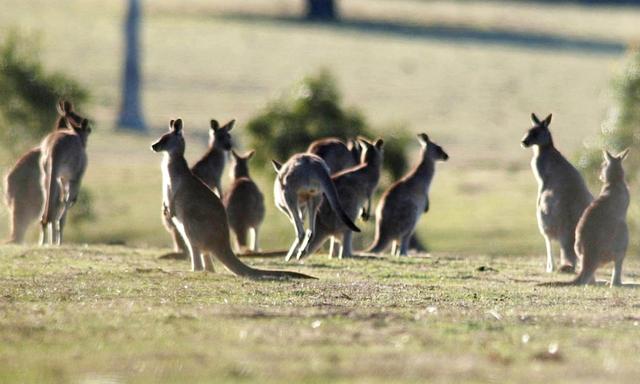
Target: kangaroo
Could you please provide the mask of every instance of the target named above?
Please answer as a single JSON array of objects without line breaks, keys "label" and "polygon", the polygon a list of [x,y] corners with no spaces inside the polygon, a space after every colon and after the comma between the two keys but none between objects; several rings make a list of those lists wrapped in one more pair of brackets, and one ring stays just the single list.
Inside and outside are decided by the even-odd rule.
[{"label": "kangaroo", "polygon": [[533,112],[531,116],[533,126],[526,134],[521,143],[524,148],[533,147],[533,155],[531,166],[535,177],[538,183],[538,194],[536,211],[539,229],[544,238],[547,252],[546,271],[551,273],[554,268],[551,240],[555,239],[559,241],[561,248],[561,263],[560,272],[574,272],[577,259],[574,249],[576,225],[585,209],[591,202],[593,198],[580,174],[555,147],[549,127],[552,118],[551,114],[541,122]]},{"label": "kangaroo", "polygon": [[258,252],[258,239],[259,227],[264,219],[265,213],[264,197],[257,185],[251,178],[249,174],[248,162],[254,154],[254,150],[243,156],[232,150],[232,155],[235,161],[233,172],[234,181],[230,189],[226,194],[224,200],[230,227],[235,233],[238,246],[238,249],[248,247],[247,234],[252,232],[252,238],[251,251]]},{"label": "kangaroo", "polygon": [[587,207],[578,222],[575,232],[575,252],[580,256],[582,268],[574,283],[580,285],[595,283],[595,272],[597,268],[611,261],[615,263],[611,279],[611,286],[617,286],[621,285],[622,266],[628,245],[629,239],[626,217],[630,199],[628,188],[625,182],[622,161],[628,156],[628,149],[615,156],[604,150],[604,161],[600,178],[604,183],[599,196]]},{"label": "kangaroo", "polygon": [[[208,150],[205,153],[194,165],[191,169],[195,176],[201,180],[219,196],[222,196],[221,181],[222,176],[226,162],[227,152],[232,148],[232,139],[229,133],[235,124],[235,120],[230,121],[221,127],[217,120],[213,119],[210,121],[209,142]],[[182,239],[182,237],[169,218],[164,216],[163,211],[163,222],[167,231],[171,233],[174,246],[174,252],[166,255],[163,257],[178,258],[180,259],[188,257],[188,250]]]},{"label": "kangaroo", "polygon": [[[360,139],[361,145],[364,149],[362,153],[362,164],[337,173],[331,177],[338,193],[338,197],[347,215],[353,220],[367,202],[371,201],[371,197],[379,182],[382,164],[383,150],[383,139],[378,139],[372,144],[364,139]],[[327,237],[332,237],[329,257],[333,256],[334,244],[334,237],[342,235],[342,245],[338,253],[339,258],[352,256],[352,232],[334,213],[327,201],[324,198],[320,205],[315,221],[315,227],[307,251],[302,255],[313,254],[324,243]]]},{"label": "kangaroo", "polygon": [[[83,119],[79,128],[75,128],[72,124],[68,123],[66,128],[49,134],[42,142],[40,148],[42,153],[40,158],[41,184],[44,201],[41,224],[42,228],[40,244],[44,245],[48,242],[52,244],[60,245],[62,241],[64,218],[69,208],[76,202],[82,178],[87,166],[86,146],[88,137],[91,131],[87,119]],[[47,231],[51,235],[47,241]]]},{"label": "kangaroo", "polygon": [[[40,158],[41,152],[39,146],[31,149],[21,156],[6,176],[4,183],[5,187],[5,201],[11,215],[10,227],[11,231],[8,243],[22,243],[29,225],[38,219],[41,215],[44,202],[41,186]],[[75,113],[72,102],[60,100],[57,105],[58,115],[53,130],[65,129],[68,122],[75,128],[79,127],[83,118]],[[64,216],[61,220],[61,226],[64,225]]]},{"label": "kangaroo", "polygon": [[[429,211],[429,201],[428,194],[435,171],[435,162],[439,160],[446,161],[450,157],[439,145],[429,140],[428,134],[422,133],[417,136],[422,148],[420,162],[406,175],[385,191],[376,209],[376,228],[374,241],[366,252],[379,253],[385,250],[390,242],[393,241],[392,254],[407,256],[410,240],[415,230],[416,225],[421,214]],[[396,244],[400,243],[399,250]]]},{"label": "kangaroo", "polygon": [[171,120],[169,132],[160,137],[150,148],[155,152],[164,154],[161,166],[163,178],[163,205],[166,213],[180,233],[189,252],[193,271],[207,270],[213,271],[212,255],[216,257],[226,268],[236,275],[253,279],[302,278],[314,278],[301,273],[286,271],[275,271],[255,269],[241,262],[233,252],[231,248],[228,223],[225,209],[219,197],[191,171],[184,157],[185,143],[182,132],[182,119]]},{"label": "kangaroo", "polygon": [[209,147],[206,153],[192,166],[192,172],[220,196],[222,196],[221,179],[226,163],[227,153],[232,147],[232,141],[230,133],[235,123],[234,119],[221,127],[216,120],[211,120],[210,125],[210,136]]},{"label": "kangaroo", "polygon": [[329,168],[331,175],[342,170],[358,165],[360,161],[361,146],[360,148],[358,141],[350,140],[346,143],[337,138],[330,137],[313,141],[307,149],[307,153],[312,153],[322,158],[326,163]]},{"label": "kangaroo", "polygon": [[[333,210],[352,231],[360,232],[359,228],[352,221],[342,207],[334,184],[329,174],[329,169],[325,162],[319,156],[308,153],[300,153],[292,156],[286,163],[282,164],[272,159],[277,175],[274,184],[274,197],[276,206],[288,217],[294,226],[296,233],[296,238],[292,244],[286,256],[288,262],[295,252],[299,259],[308,249],[309,242],[315,229],[315,218],[320,200],[320,194],[324,194],[329,204]],[[305,231],[303,222],[306,210],[309,214],[309,229]]]}]

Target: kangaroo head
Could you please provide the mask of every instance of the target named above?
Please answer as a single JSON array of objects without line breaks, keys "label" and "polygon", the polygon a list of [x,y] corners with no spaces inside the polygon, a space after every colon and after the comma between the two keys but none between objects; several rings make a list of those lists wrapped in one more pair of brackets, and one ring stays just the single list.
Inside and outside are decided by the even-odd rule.
[{"label": "kangaroo head", "polygon": [[439,160],[443,161],[447,161],[449,157],[442,147],[435,143],[431,141],[426,133],[421,133],[416,136],[422,147],[422,155],[423,159],[429,159],[433,161],[437,161]]},{"label": "kangaroo head", "polygon": [[234,150],[231,151],[235,163],[234,165],[232,177],[235,179],[243,177],[249,177],[249,173],[248,162],[254,155],[255,151],[253,150],[245,154],[244,156],[239,154]]},{"label": "kangaroo head", "polygon": [[183,124],[181,119],[179,118],[175,120],[171,120],[169,126],[169,132],[160,137],[156,142],[151,145],[151,149],[155,152],[166,152],[172,155],[172,154],[183,155],[185,151],[185,143],[182,132],[182,128]]},{"label": "kangaroo head", "polygon": [[624,180],[624,170],[622,166],[622,161],[627,157],[629,149],[627,149],[616,156],[612,155],[607,150],[603,151],[604,158],[604,162],[602,163],[602,167],[600,176],[600,180],[607,183]]},{"label": "kangaroo head", "polygon": [[541,121],[533,112],[531,115],[532,127],[528,130],[526,134],[521,141],[521,145],[526,148],[534,145],[543,146],[547,146],[553,143],[551,134],[549,128],[550,123],[552,118],[552,114],[549,114],[545,119]]},{"label": "kangaroo head", "polygon": [[347,147],[357,164],[361,161],[362,156],[362,151],[363,149],[359,141],[360,140],[348,139],[347,142]]},{"label": "kangaroo head", "polygon": [[379,138],[373,143],[362,137],[358,137],[358,142],[361,149],[361,154],[360,163],[370,163],[381,164],[383,155],[383,147],[384,143],[383,139]]},{"label": "kangaroo head", "polygon": [[229,132],[231,131],[235,123],[235,119],[229,122],[223,126],[220,126],[216,119],[212,119],[210,123],[210,147],[214,147],[225,151],[229,151],[232,147],[232,138]]},{"label": "kangaroo head", "polygon": [[84,118],[76,113],[75,113],[73,105],[70,101],[60,99],[56,107],[59,116],[56,121],[55,129],[65,129],[71,127],[73,129],[80,128]]}]

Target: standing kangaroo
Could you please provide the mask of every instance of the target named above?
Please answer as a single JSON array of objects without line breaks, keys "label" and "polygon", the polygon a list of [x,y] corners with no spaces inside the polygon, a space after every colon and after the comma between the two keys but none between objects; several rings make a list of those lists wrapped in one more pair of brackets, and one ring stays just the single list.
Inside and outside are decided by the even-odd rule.
[{"label": "standing kangaroo", "polygon": [[178,230],[190,254],[193,271],[205,270],[213,271],[212,255],[216,257],[226,268],[236,275],[254,279],[297,278],[313,278],[304,274],[287,271],[272,271],[255,269],[241,262],[231,250],[230,238],[226,212],[220,198],[206,185],[192,173],[184,157],[185,143],[182,133],[182,119],[170,121],[170,130],[150,147],[156,153],[164,152],[161,168],[163,177],[163,206],[166,213]]},{"label": "standing kangaroo", "polygon": [[586,208],[577,225],[575,232],[575,251],[581,259],[582,268],[574,283],[580,285],[594,283],[596,269],[606,263],[614,260],[615,265],[612,273],[611,286],[617,286],[621,285],[622,266],[629,240],[626,216],[630,198],[628,189],[624,179],[624,171],[621,162],[627,157],[628,149],[617,156],[604,152],[604,161],[600,178],[604,183],[599,196]]},{"label": "standing kangaroo", "polygon": [[[60,245],[63,237],[64,218],[69,208],[76,202],[82,178],[87,166],[86,146],[88,137],[91,131],[87,119],[83,119],[78,129],[68,122],[68,129],[63,129],[49,134],[40,145],[41,152],[40,165],[42,176],[42,191],[44,199],[44,206],[41,223],[42,227],[40,244],[43,245],[47,243]],[[51,235],[47,241],[47,231]]]},{"label": "standing kangaroo", "polygon": [[533,147],[532,169],[538,183],[537,214],[539,229],[545,240],[547,254],[546,271],[551,273],[554,268],[551,240],[557,238],[561,247],[561,263],[560,272],[574,272],[577,258],[574,249],[576,225],[582,214],[593,198],[580,174],[564,157],[554,146],[549,126],[552,116],[551,114],[541,122],[536,115],[531,114],[532,126],[522,140],[522,147]]},{"label": "standing kangaroo", "polygon": [[337,138],[330,137],[328,138],[320,139],[313,142],[308,147],[307,152],[314,154],[322,158],[326,163],[329,168],[331,175],[342,170],[358,165],[360,162],[361,152],[361,148],[358,141],[350,140],[346,143]]},{"label": "standing kangaroo", "polygon": [[[230,121],[221,127],[217,120],[213,119],[210,121],[209,140],[209,145],[207,150],[203,156],[197,161],[191,169],[194,175],[202,181],[219,196],[222,196],[221,181],[222,176],[226,162],[227,152],[232,148],[232,139],[229,133],[235,124],[235,120]],[[165,216],[163,210],[163,222],[167,230],[171,233],[174,246],[174,252],[164,256],[166,257],[177,258],[188,258],[188,250],[182,239],[182,237],[169,218]]]},{"label": "standing kangaroo", "polygon": [[227,153],[232,147],[232,141],[230,133],[235,123],[234,119],[221,127],[216,120],[211,120],[210,125],[210,135],[209,148],[202,158],[196,162],[192,168],[192,172],[220,196],[222,196],[221,179],[226,163]]},{"label": "standing kangaroo", "polygon": [[[321,194],[324,195],[332,209],[352,231],[361,232],[349,217],[342,207],[334,184],[329,174],[329,169],[325,162],[319,156],[308,153],[300,153],[292,156],[285,164],[281,164],[274,160],[272,161],[277,174],[274,184],[274,197],[276,206],[288,217],[294,226],[296,233],[296,237],[289,250],[286,257],[287,262],[295,253],[299,259],[308,250],[309,242],[315,230],[316,216]],[[304,224],[305,209],[309,214],[309,229],[305,231]]]},{"label": "standing kangaroo", "polygon": [[[405,176],[394,184],[384,193],[376,210],[376,229],[374,241],[367,251],[377,253],[384,251],[392,240],[393,247],[392,254],[408,255],[409,243],[421,214],[429,210],[429,201],[428,194],[435,171],[435,162],[439,160],[446,161],[449,157],[442,147],[431,141],[425,132],[417,135],[422,148],[420,162]],[[398,241],[400,246],[398,251],[397,245]]]},{"label": "standing kangaroo", "polygon": [[[31,149],[21,156],[6,176],[5,181],[5,200],[11,216],[10,226],[11,232],[8,242],[15,243],[22,243],[29,225],[41,217],[44,201],[41,185],[40,159],[41,153],[39,146]],[[58,101],[57,110],[59,115],[54,126],[54,130],[65,129],[68,122],[75,128],[79,128],[83,118],[75,113],[73,106],[69,101]],[[60,225],[64,225],[64,216]]]},{"label": "standing kangaroo", "polygon": [[242,156],[232,150],[232,154],[235,161],[233,172],[234,182],[225,196],[224,200],[230,227],[234,231],[238,245],[238,249],[248,247],[247,235],[252,232],[252,238],[251,251],[258,252],[258,239],[259,227],[264,219],[265,213],[264,197],[257,185],[251,178],[249,174],[248,161],[253,157],[254,151]]},{"label": "standing kangaroo", "polygon": [[[363,149],[362,156],[362,164],[334,174],[331,178],[336,187],[339,199],[346,214],[354,221],[360,210],[369,202],[379,182],[382,164],[383,152],[383,140],[379,139],[373,144],[363,139],[359,139]],[[302,255],[313,254],[324,243],[327,237],[331,237],[330,257],[333,257],[334,237],[342,236],[342,245],[338,253],[339,258],[352,256],[352,231],[335,214],[325,199],[322,200],[315,221],[315,227],[307,251]],[[370,211],[370,207],[364,210]]]}]

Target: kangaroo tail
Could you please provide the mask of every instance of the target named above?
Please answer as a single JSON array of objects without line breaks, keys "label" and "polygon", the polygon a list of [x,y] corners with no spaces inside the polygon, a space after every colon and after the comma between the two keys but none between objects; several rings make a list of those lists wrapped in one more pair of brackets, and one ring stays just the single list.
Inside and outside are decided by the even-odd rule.
[{"label": "kangaroo tail", "polygon": [[327,171],[322,170],[316,172],[317,177],[319,178],[323,189],[323,192],[328,202],[332,209],[344,223],[350,229],[355,232],[360,232],[360,230],[353,222],[345,212],[339,200],[335,186]]},{"label": "kangaroo tail", "polygon": [[366,251],[372,253],[379,253],[385,250],[392,239],[383,231],[382,226],[381,219],[379,216],[377,219],[375,233],[374,241],[373,242]]},{"label": "kangaroo tail", "polygon": [[226,246],[226,250],[220,253],[216,254],[217,258],[233,273],[238,276],[256,280],[296,279],[316,279],[315,277],[300,273],[291,271],[280,271],[256,269],[249,266],[240,261],[230,248]]}]

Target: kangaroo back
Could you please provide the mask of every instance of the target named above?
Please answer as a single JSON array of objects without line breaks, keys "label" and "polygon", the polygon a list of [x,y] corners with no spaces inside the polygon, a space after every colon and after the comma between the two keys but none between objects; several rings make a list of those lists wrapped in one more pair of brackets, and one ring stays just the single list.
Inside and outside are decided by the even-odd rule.
[{"label": "kangaroo back", "polygon": [[325,169],[317,168],[313,168],[316,176],[320,182],[323,192],[332,209],[348,227],[353,231],[360,232],[360,230],[349,217],[344,210],[339,200],[335,184]]}]

